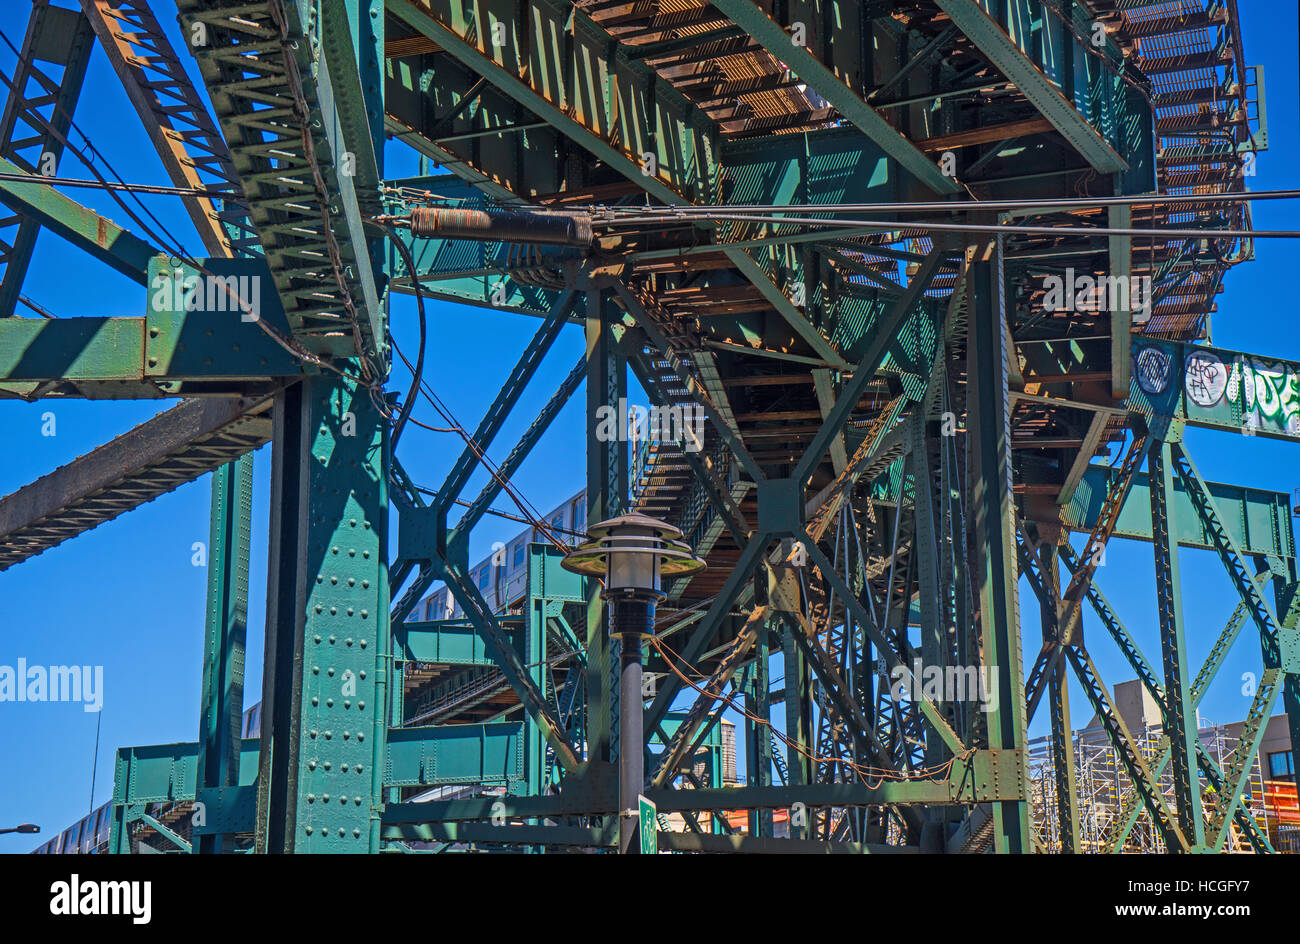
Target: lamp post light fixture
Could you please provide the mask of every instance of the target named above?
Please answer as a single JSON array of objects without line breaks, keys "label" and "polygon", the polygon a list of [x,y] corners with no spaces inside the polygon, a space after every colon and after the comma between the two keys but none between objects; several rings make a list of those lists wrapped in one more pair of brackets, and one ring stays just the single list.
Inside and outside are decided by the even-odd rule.
[{"label": "lamp post light fixture", "polygon": [[25,823],[14,827],[0,828],[0,834],[14,833],[27,834],[36,834],[40,832],[40,828],[37,824]]},{"label": "lamp post light fixture", "polygon": [[665,522],[636,512],[596,523],[589,528],[589,540],[575,547],[561,562],[566,570],[605,581],[601,597],[610,602],[610,638],[621,638],[619,720],[619,804],[620,808],[619,849],[622,854],[638,852],[638,799],[644,786],[642,666],[642,643],[654,633],[656,604],[666,596],[661,588],[661,578],[693,574],[706,566],[681,539],[683,532]]}]

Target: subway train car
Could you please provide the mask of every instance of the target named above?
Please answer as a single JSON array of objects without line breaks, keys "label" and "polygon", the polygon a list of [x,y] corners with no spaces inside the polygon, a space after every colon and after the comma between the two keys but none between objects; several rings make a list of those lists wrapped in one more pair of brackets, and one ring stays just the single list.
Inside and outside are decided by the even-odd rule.
[{"label": "subway train car", "polygon": [[[501,612],[526,591],[527,575],[527,545],[540,539],[533,528],[522,531],[470,570],[471,579],[494,612]],[[110,804],[106,803],[64,830],[33,851],[39,854],[90,854],[102,852],[107,846],[110,827]],[[544,519],[560,539],[573,544],[579,543],[586,527],[586,506],[584,489],[551,511]],[[409,618],[416,621],[455,619],[463,616],[463,611],[444,585],[432,592],[417,605]],[[260,732],[260,702],[243,713],[242,737],[257,737]]]},{"label": "subway train car", "polygon": [[[540,539],[532,528],[519,533],[469,570],[471,579],[494,613],[501,612],[527,589],[527,545]],[[561,540],[576,544],[586,527],[585,490],[579,492],[545,516],[545,520]],[[458,619],[464,612],[444,585],[433,591],[416,606],[409,619],[415,621]]]},{"label": "subway train car", "polygon": [[[111,801],[102,805],[34,850],[33,854],[97,854],[106,851],[109,839],[111,823]],[[259,702],[243,712],[241,727],[241,738],[259,737],[261,708]],[[149,808],[151,813],[163,804],[151,804]]]}]

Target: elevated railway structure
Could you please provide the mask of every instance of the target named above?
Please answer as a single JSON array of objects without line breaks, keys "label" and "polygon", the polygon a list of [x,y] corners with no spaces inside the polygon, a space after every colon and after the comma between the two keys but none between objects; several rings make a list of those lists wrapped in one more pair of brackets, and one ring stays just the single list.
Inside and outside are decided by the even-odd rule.
[{"label": "elevated railway structure", "polygon": [[[1125,792],[1110,849],[1138,824],[1173,851],[1272,846],[1239,804],[1267,717],[1280,705],[1300,744],[1300,602],[1288,496],[1202,479],[1181,437],[1186,425],[1288,441],[1300,438],[1300,364],[1212,346],[1214,316],[1227,271],[1254,254],[1247,182],[1267,141],[1261,72],[1247,64],[1235,0],[916,0],[907,3],[780,0],[325,0],[178,0],[181,50],[143,0],[36,1],[4,115],[0,198],[16,216],[0,298],[0,396],[185,399],[143,426],[0,501],[0,567],[10,567],[203,473],[213,472],[211,560],[198,742],[119,751],[109,849],[126,852],[155,804],[202,803],[205,817],[183,849],[330,852],[479,847],[610,850],[616,842],[619,752],[646,751],[646,795],[685,828],[660,820],[659,847],[681,851],[1038,851],[1026,725],[1048,711],[1056,757],[1052,849],[1080,850],[1078,796],[1068,747],[1072,674],[1114,751]],[[709,568],[669,586],[648,651],[644,743],[619,744],[615,648],[598,588],[558,567],[569,533],[583,526],[534,521],[524,584],[489,603],[468,552],[472,530],[499,499],[524,502],[510,477],[579,387],[588,411],[583,523],[639,509],[680,527]],[[386,302],[400,294],[517,312],[538,328],[437,490],[393,450],[414,411],[440,410],[432,369],[398,401],[383,388],[392,360]],[[123,230],[42,181],[32,147],[64,144],[94,41],[104,48],[210,255],[194,260],[140,221]],[[15,294],[41,227],[142,283],[143,317],[24,318]],[[259,736],[240,738],[253,449],[270,440],[273,454],[266,654]],[[1258,636],[1264,669],[1235,753],[1221,759],[1198,743],[1195,707],[1239,636]],[[1155,548],[1160,655],[1146,656],[1093,580],[1110,539],[1148,540]],[[1215,550],[1247,616],[1205,650],[1179,605],[1179,545]],[[1157,755],[1138,749],[1082,636],[1085,604],[1163,709]],[[631,378],[678,427],[643,446],[600,426],[626,399]],[[731,709],[742,717],[747,767],[741,786],[724,786],[697,762]],[[549,397],[524,392],[561,331],[583,331],[586,354]],[[993,696],[963,701],[904,685],[917,660],[948,675],[979,672]],[[419,151],[429,172],[410,180],[384,176],[386,138]],[[444,220],[509,221],[506,236],[438,230]],[[417,611],[436,581],[457,601],[457,617]],[[505,420],[521,410],[534,418],[513,448],[498,448]],[[490,481],[476,497],[461,493],[490,450]],[[1021,616],[1038,606],[1042,640],[1022,635]]]}]

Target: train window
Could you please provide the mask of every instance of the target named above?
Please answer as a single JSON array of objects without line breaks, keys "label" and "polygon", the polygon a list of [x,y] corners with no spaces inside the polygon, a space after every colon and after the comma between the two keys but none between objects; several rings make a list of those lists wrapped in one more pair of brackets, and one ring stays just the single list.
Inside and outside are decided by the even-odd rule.
[{"label": "train window", "polygon": [[478,586],[480,590],[486,590],[489,584],[490,574],[490,566],[484,566],[480,572],[478,579]]},{"label": "train window", "polygon": [[573,530],[579,532],[585,531],[585,498],[580,497],[573,502],[572,510]]},{"label": "train window", "polygon": [[517,568],[523,566],[525,560],[526,548],[526,541],[521,539],[515,545],[513,550],[512,567]]}]

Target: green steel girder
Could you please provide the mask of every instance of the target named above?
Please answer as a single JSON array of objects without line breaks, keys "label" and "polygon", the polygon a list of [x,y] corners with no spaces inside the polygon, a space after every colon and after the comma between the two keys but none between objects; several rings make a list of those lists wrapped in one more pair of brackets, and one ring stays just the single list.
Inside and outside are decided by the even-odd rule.
[{"label": "green steel girder", "polygon": [[[440,786],[473,783],[511,783],[522,777],[523,726],[518,722],[498,722],[488,724],[393,728],[387,734],[388,745],[382,761],[385,786]],[[220,828],[212,814],[219,813],[223,794],[241,813],[225,832],[249,833],[253,828],[253,793],[248,791],[255,786],[261,742],[257,737],[239,740],[237,781],[222,788],[196,788],[200,749],[198,742],[119,749],[116,762],[113,806],[127,808],[144,804],[189,802],[210,797],[218,801],[208,805],[206,833]]]},{"label": "green steel girder", "polygon": [[438,823],[391,825],[385,824],[382,832],[384,839],[391,840],[466,844],[472,847],[480,845],[526,846],[536,848],[574,846],[588,848],[601,848],[616,847],[618,840],[617,822],[588,827],[577,826],[509,825],[498,826],[485,823]]},{"label": "green steel girder", "polygon": [[935,248],[909,283],[905,292],[883,313],[870,336],[871,340],[859,357],[851,380],[847,382],[796,467],[792,478],[802,482],[823,458],[833,439],[844,426],[851,411],[855,409],[862,392],[875,375],[887,352],[894,343],[904,320],[919,303],[934,276],[946,260],[942,248]]},{"label": "green steel girder", "polygon": [[287,332],[287,323],[274,293],[259,302],[262,283],[271,286],[261,259],[207,259],[208,277],[163,255],[148,260],[148,299],[145,317],[28,319],[6,318],[0,321],[0,378],[10,382],[38,382],[69,380],[172,382],[189,380],[232,381],[301,375],[302,363],[263,330],[258,319],[275,331]]},{"label": "green steel girder", "polygon": [[[1124,104],[1130,100],[1129,90],[1122,78],[1123,65],[1113,43],[1107,38],[1104,55],[1071,31],[1072,26],[1046,4],[1017,0],[997,2],[990,0],[935,0],[950,19],[1099,173],[1113,173],[1128,170],[1129,164],[1121,154],[1127,150],[1121,136]],[[1073,90],[1073,102],[1061,89]],[[1153,121],[1148,107],[1146,121]]]},{"label": "green steel girder", "polygon": [[1259,678],[1256,690],[1242,727],[1238,743],[1231,762],[1224,772],[1222,789],[1216,794],[1208,830],[1208,843],[1212,849],[1223,848],[1234,813],[1239,807],[1243,791],[1246,787],[1260,747],[1265,728],[1273,707],[1284,686],[1283,673],[1280,669],[1267,665]]},{"label": "green steel girder", "polygon": [[1126,408],[1155,416],[1185,421],[1187,425],[1295,442],[1300,440],[1300,362],[1200,345],[1143,337],[1133,339],[1133,375]]},{"label": "green steel girder", "polygon": [[[1165,706],[1165,690],[1137,642],[1115,612],[1095,582],[1089,582],[1086,595],[1102,623],[1139,679],[1158,705]],[[1193,715],[1245,620],[1245,606],[1239,604],[1189,688]],[[1120,852],[1143,807],[1136,791],[1123,802],[1118,819],[1121,828],[1110,837],[1111,852]],[[1259,851],[1273,851],[1267,836],[1260,832],[1258,823],[1240,806],[1234,813],[1235,822]],[[1194,743],[1197,764],[1204,777],[1218,790],[1222,789],[1223,771],[1197,738]],[[1148,766],[1157,781],[1170,761],[1171,750],[1165,737],[1158,755]],[[1079,563],[1070,545],[1058,547],[1060,559],[1072,574],[1078,569]]]},{"label": "green steel girder", "polygon": [[[238,757],[244,692],[244,663],[246,642],[253,475],[252,453],[248,453],[214,471],[212,478],[202,700],[199,733],[200,749],[196,782],[200,789],[219,789],[238,786],[239,761]],[[230,848],[227,837],[216,832],[199,840],[201,851],[216,852]]]},{"label": "green steel girder", "polygon": [[[465,0],[389,0],[388,10],[549,124],[650,194],[669,204],[783,203],[783,193],[797,194],[811,202],[886,201],[926,195],[910,176],[901,177],[895,162],[859,130],[833,128],[753,142],[721,143],[714,122],[583,13],[558,0],[537,0],[522,17],[503,0],[472,8]],[[802,310],[788,298],[784,286],[798,280],[778,277],[767,250],[746,246],[728,250],[733,262],[770,302],[818,361],[841,367],[846,356],[818,325],[830,320],[811,305]],[[506,30],[507,40],[499,46],[488,44],[474,17]],[[459,288],[459,297],[483,296],[485,285]],[[646,154],[655,156],[655,175],[641,171]],[[518,187],[525,195],[540,189],[523,180]],[[746,234],[731,226],[727,240],[742,238]],[[454,162],[448,166],[465,178],[464,169]],[[485,165],[475,172],[492,176]],[[860,315],[846,320],[861,326]],[[513,164],[513,153],[500,158]]]},{"label": "green steel girder", "polygon": [[[818,566],[836,594],[875,646],[890,671],[901,664],[906,668],[902,657],[885,637],[859,599],[851,590],[818,545],[805,532],[798,536],[804,541],[807,552],[813,563]],[[917,707],[951,753],[958,756],[968,750],[949,723],[947,719],[930,698],[923,696],[917,699]]]},{"label": "green steel girder", "polygon": [[1187,651],[1186,624],[1182,613],[1180,564],[1177,546],[1170,535],[1169,498],[1173,491],[1171,444],[1153,439],[1148,449],[1149,489],[1155,557],[1156,596],[1165,684],[1162,702],[1163,730],[1169,740],[1173,773],[1175,811],[1184,836],[1195,850],[1205,843],[1205,825],[1195,764],[1196,747],[1199,740],[1197,715],[1192,699],[1192,685]]},{"label": "green steel girder", "polygon": [[105,444],[0,499],[0,570],[6,569],[197,478],[263,445],[270,437],[272,424],[266,413],[269,404],[265,398],[236,399],[194,398],[158,415]]},{"label": "green steel girder", "polygon": [[[646,795],[662,812],[756,809],[760,810],[787,809],[799,802],[808,807],[887,805],[970,805],[1001,800],[1015,800],[1021,793],[1026,774],[1019,752],[980,749],[957,758],[945,776],[930,778],[883,778],[867,783],[838,783],[756,787],[708,787],[697,789],[650,789]],[[540,819],[616,812],[617,806],[616,784],[610,779],[576,784],[553,796],[492,796],[388,805],[381,815],[385,826],[462,822],[504,817],[508,819]]]},{"label": "green steel girder", "polygon": [[384,787],[438,786],[460,784],[498,784],[515,785],[525,777],[525,726],[521,721],[393,728],[389,731],[384,776]]},{"label": "green steel girder", "polygon": [[381,413],[367,387],[331,374],[308,377],[277,396],[272,464],[272,501],[261,736],[266,747],[260,758],[255,849],[262,852],[378,852],[379,841],[376,809],[381,801],[390,665],[389,585],[387,567],[389,532],[389,419]]},{"label": "green steel girder", "polygon": [[[1285,493],[1219,483],[1206,483],[1229,532],[1245,554],[1292,559],[1296,557],[1295,539],[1290,524],[1290,497]],[[1072,530],[1087,532],[1091,530],[1102,507],[1111,480],[1117,472],[1112,466],[1093,465],[1089,467],[1069,504],[1061,507],[1061,523]],[[1170,499],[1171,532],[1180,546],[1207,549],[1214,549],[1214,538],[1201,521],[1181,479],[1176,481]],[[1114,537],[1152,541],[1148,475],[1140,472],[1135,474],[1130,498],[1120,511],[1114,533]]]},{"label": "green steel girder", "polygon": [[[713,5],[730,18],[796,74],[903,168],[936,194],[956,193],[961,188],[954,179],[941,173],[937,165],[900,131],[888,123],[864,98],[861,89],[851,88],[836,71],[820,60],[807,47],[794,44],[787,27],[777,22],[762,8],[751,0],[716,0]],[[851,35],[852,25],[843,21],[849,17],[856,19],[856,30],[870,30],[870,20],[863,21],[861,4],[831,1],[832,13],[846,36]],[[820,19],[819,3],[790,3],[786,8],[790,21]]]},{"label": "green steel girder", "polygon": [[521,199],[561,191],[568,176],[564,152],[567,142],[564,133],[541,121],[462,62],[440,53],[426,53],[415,56],[395,56],[389,59],[385,96],[387,129],[425,157],[449,170],[456,177],[499,202],[514,203]]},{"label": "green steel girder", "polygon": [[[982,246],[976,245],[968,283],[970,314],[966,326],[967,360],[967,407],[970,489],[967,514],[971,532],[985,539],[977,559],[970,562],[972,602],[979,612],[980,660],[996,673],[997,708],[986,717],[989,747],[1022,752],[1026,744],[1027,712],[1021,689],[1022,655],[1019,628],[1018,580],[1012,478],[1008,352],[1010,341],[1003,248],[1001,236]],[[1026,784],[1017,802],[994,803],[992,841],[995,852],[1028,852],[1032,850],[1030,787]]]},{"label": "green steel girder", "polygon": [[1064,646],[1065,655],[1073,666],[1087,698],[1102,726],[1130,780],[1152,817],[1154,824],[1170,850],[1189,851],[1190,847],[1179,825],[1171,815],[1149,766],[1140,752],[1134,748],[1134,740],[1104,684],[1089,654],[1078,646]]},{"label": "green steel girder", "polygon": [[[0,200],[10,207],[136,282],[148,285],[150,262],[159,251],[140,238],[66,196],[47,183],[0,180]],[[24,175],[29,172],[12,162],[0,156],[0,173]],[[13,310],[0,309],[7,315]]]},{"label": "green steel girder", "polygon": [[[195,799],[200,746],[197,742],[120,748],[116,754],[113,802],[115,806],[128,806],[138,804],[190,801]],[[237,786],[248,786],[256,781],[259,739],[245,737],[238,746]]]},{"label": "green steel girder", "polygon": [[[584,378],[586,365],[584,357],[578,361],[504,460],[496,466],[496,474],[489,480],[450,533],[446,529],[446,506],[456,498],[446,486],[438,493],[446,499],[445,504],[425,507],[413,501],[403,500],[402,526],[399,532],[399,557],[408,560],[433,560],[444,556],[468,567],[467,546],[470,531],[488,510],[514,472],[527,456]],[[521,362],[530,376],[535,369],[527,350]],[[504,414],[494,419],[494,411],[490,411],[483,423],[498,426]],[[512,397],[516,400],[524,384],[514,384]],[[418,592],[423,592],[434,578],[430,574]],[[540,333],[544,335],[550,330],[544,325]],[[396,618],[403,619],[406,613],[399,613]]]},{"label": "green steel girder", "polygon": [[441,620],[433,621],[405,622],[395,626],[393,632],[393,644],[394,660],[399,661],[471,666],[489,666],[494,664],[472,623],[467,620]]}]

